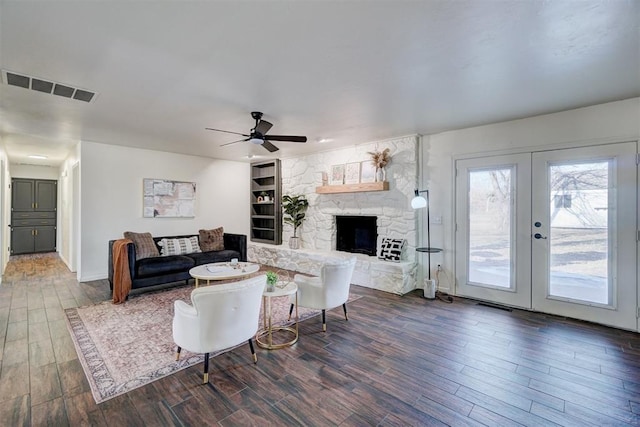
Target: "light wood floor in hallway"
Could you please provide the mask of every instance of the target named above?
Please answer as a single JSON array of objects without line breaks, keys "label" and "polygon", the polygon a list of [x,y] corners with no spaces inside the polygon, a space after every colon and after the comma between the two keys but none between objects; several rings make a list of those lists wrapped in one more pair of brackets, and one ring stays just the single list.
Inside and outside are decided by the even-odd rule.
[{"label": "light wood floor in hallway", "polygon": [[303,425],[307,426],[510,425],[547,426],[640,425],[640,334],[521,310],[510,311],[479,305],[473,300],[456,299],[452,305],[441,301],[426,301],[417,291],[402,297],[355,286],[351,290],[363,297],[349,304],[349,322],[345,322],[340,308],[327,313],[328,330],[322,334],[319,318],[308,319],[300,324],[300,341],[292,347],[276,351],[258,350],[258,365],[250,364],[247,348],[239,348],[211,360],[210,386],[200,386],[202,365],[194,366],[96,406],[67,329],[64,309],[110,299],[106,280],[79,284],[55,254],[12,257],[0,286],[0,426],[36,425],[72,426],[95,425],[131,426],[154,425]]}]

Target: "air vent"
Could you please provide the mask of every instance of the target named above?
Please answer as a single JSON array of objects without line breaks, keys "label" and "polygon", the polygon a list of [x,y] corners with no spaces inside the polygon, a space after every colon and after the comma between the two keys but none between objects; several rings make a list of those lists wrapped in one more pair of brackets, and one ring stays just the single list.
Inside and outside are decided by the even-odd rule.
[{"label": "air vent", "polygon": [[64,97],[71,98],[73,95],[75,89],[71,87],[63,85],[57,84],[56,83],[53,93],[56,95],[62,96]]},{"label": "air vent", "polygon": [[[28,89],[30,86],[30,78],[10,73],[6,73],[6,78],[5,80],[7,84],[23,87]],[[4,72],[3,75],[5,74]]]},{"label": "air vent", "polygon": [[508,307],[497,304],[495,304],[487,302],[478,302],[477,305],[484,306],[496,309],[498,309],[510,312],[512,311],[512,309]]},{"label": "air vent", "polygon": [[45,81],[38,79],[33,78],[32,80],[31,78],[31,88],[32,90],[36,90],[41,92],[50,93],[54,85],[52,82]]},{"label": "air vent", "polygon": [[86,102],[90,102],[95,99],[97,93],[87,90],[73,87],[73,86],[30,76],[15,73],[10,71],[2,70],[2,74],[3,82],[7,84],[41,92]]}]

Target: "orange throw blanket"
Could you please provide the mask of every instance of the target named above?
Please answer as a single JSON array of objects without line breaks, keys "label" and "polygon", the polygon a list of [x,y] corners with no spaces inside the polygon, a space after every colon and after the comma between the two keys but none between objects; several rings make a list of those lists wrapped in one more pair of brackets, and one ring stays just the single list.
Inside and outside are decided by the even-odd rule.
[{"label": "orange throw blanket", "polygon": [[125,302],[128,295],[131,289],[132,284],[129,266],[127,246],[129,244],[133,244],[132,240],[128,239],[119,239],[114,242],[113,247],[113,304],[119,304]]}]

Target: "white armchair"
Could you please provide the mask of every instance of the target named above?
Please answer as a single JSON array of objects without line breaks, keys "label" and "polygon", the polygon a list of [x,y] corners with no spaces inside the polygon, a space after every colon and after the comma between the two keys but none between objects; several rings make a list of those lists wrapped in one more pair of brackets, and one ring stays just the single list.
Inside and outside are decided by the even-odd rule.
[{"label": "white armchair", "polygon": [[[348,321],[346,303],[348,299],[351,280],[356,261],[356,257],[337,263],[326,264],[322,267],[319,277],[311,277],[300,275],[294,276],[294,281],[298,287],[297,297],[298,305],[304,307],[322,310],[322,317],[323,331],[326,331],[326,310],[341,306],[342,304],[346,320]],[[289,319],[294,308],[295,298],[295,294],[291,299],[291,304],[289,314]]]},{"label": "white armchair", "polygon": [[219,285],[215,285],[194,289],[191,293],[192,306],[180,300],[174,302],[173,335],[174,341],[177,345],[176,361],[178,360],[182,348],[194,353],[204,353],[204,371],[203,382],[208,384],[208,374],[209,354],[218,351],[230,348],[247,340],[255,363],[257,359],[252,340],[258,329],[259,316],[262,296],[266,282],[266,274],[236,282]]}]

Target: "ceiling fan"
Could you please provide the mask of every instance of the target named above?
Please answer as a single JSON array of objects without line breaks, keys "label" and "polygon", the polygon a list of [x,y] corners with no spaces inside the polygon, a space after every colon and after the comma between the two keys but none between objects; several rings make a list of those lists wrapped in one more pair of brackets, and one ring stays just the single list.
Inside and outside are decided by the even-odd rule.
[{"label": "ceiling fan", "polygon": [[269,135],[265,135],[271,128],[273,124],[265,120],[262,120],[263,112],[252,112],[251,115],[255,122],[254,128],[247,134],[212,128],[205,128],[209,130],[228,133],[244,136],[245,138],[220,145],[224,146],[244,141],[248,141],[254,144],[261,145],[270,152],[278,151],[278,148],[269,141],[279,141],[304,143],[308,140],[306,136]]}]

